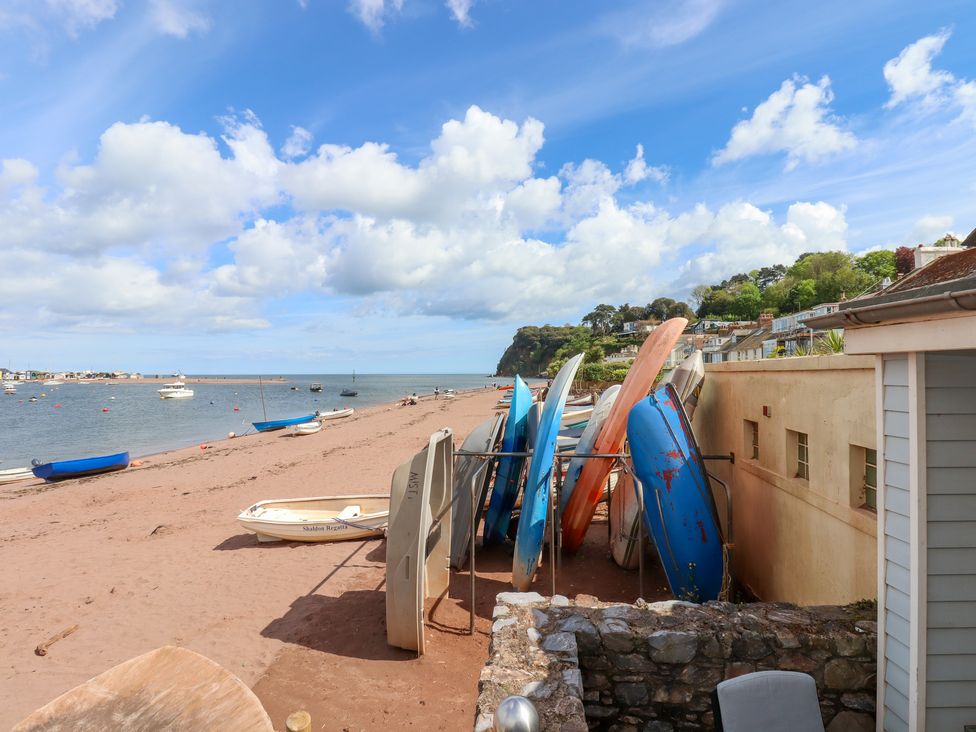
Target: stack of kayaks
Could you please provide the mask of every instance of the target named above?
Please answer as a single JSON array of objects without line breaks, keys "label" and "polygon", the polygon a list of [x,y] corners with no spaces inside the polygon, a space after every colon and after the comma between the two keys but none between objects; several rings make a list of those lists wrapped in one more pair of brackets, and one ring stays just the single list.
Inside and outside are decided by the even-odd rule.
[{"label": "stack of kayaks", "polygon": [[[500,543],[506,535],[513,510],[519,494],[521,473],[525,462],[525,457],[504,456],[499,459],[483,531],[483,542],[485,546]],[[504,453],[521,453],[526,451],[526,447],[529,417],[529,410],[532,404],[532,395],[522,379],[516,376],[507,418],[505,425],[500,451]]]},{"label": "stack of kayaks", "polygon": [[[488,490],[491,482],[493,461],[482,457],[457,454],[455,458],[452,510],[451,565],[459,569],[464,565],[469,550],[473,520],[475,530],[480,522]],[[497,414],[476,427],[461,444],[461,453],[494,451],[502,434],[505,418],[503,414]],[[472,504],[475,509],[472,520]]]}]

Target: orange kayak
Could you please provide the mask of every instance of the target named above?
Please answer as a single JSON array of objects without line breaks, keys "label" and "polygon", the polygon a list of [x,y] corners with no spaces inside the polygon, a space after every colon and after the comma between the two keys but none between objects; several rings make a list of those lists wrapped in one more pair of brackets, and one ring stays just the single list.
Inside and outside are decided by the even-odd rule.
[{"label": "orange kayak", "polygon": [[[652,388],[656,378],[688,323],[685,318],[674,318],[665,322],[651,333],[642,346],[624,381],[612,408],[591,451],[596,454],[608,454],[619,453],[626,436],[627,419],[631,410]],[[573,553],[580,547],[591,521],[614,462],[613,458],[594,458],[586,460],[563,514],[561,523],[563,548]]]}]

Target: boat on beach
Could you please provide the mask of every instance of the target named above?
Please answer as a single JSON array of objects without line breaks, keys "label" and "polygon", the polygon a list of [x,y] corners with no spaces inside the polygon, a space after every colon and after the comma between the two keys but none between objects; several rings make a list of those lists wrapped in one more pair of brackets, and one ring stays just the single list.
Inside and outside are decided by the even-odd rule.
[{"label": "boat on beach", "polygon": [[335,409],[330,412],[316,412],[316,419],[321,420],[328,420],[339,419],[351,416],[356,410],[352,408],[345,408],[343,409]]},{"label": "boat on beach", "polygon": [[314,434],[322,430],[322,426],[321,422],[317,420],[303,423],[294,426],[294,434],[298,436]]},{"label": "boat on beach", "polygon": [[194,390],[188,389],[183,381],[178,381],[172,383],[164,384],[162,389],[156,390],[161,399],[171,399],[190,398],[194,396]]},{"label": "boat on beach", "polygon": [[298,498],[260,501],[239,514],[238,521],[244,528],[257,534],[258,541],[269,542],[282,540],[308,542],[329,542],[368,538],[383,535],[389,520],[390,496],[379,494],[364,494],[343,496]]},{"label": "boat on beach", "polygon": [[81,477],[125,469],[129,464],[129,452],[81,459],[42,463],[34,461],[32,471],[34,476],[49,481],[54,481]]},{"label": "boat on beach", "polygon": [[12,469],[0,470],[0,484],[5,484],[27,479],[34,477],[30,467],[21,467]]},{"label": "boat on beach", "polygon": [[306,416],[260,422],[251,423],[258,432],[268,432],[282,429],[286,427],[306,423],[317,419],[315,414],[304,415]]}]

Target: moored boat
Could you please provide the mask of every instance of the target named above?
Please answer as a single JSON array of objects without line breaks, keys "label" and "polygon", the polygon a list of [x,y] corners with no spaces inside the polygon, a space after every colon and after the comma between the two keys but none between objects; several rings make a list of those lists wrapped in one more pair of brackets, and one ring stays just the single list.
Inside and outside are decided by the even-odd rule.
[{"label": "moored boat", "polygon": [[129,464],[129,452],[81,459],[42,463],[35,461],[32,470],[34,476],[50,481],[69,479],[125,469]]},{"label": "moored boat", "polygon": [[309,388],[310,392],[322,392],[323,388],[322,384],[317,382],[311,384]]},{"label": "moored boat", "polygon": [[303,416],[285,419],[251,423],[258,432],[268,432],[282,429],[289,426],[297,425],[316,420],[316,414],[311,414]]},{"label": "moored boat", "polygon": [[358,396],[358,391],[351,389],[347,388],[340,391],[340,396],[347,397],[353,397]]},{"label": "moored boat", "polygon": [[194,390],[186,388],[185,382],[180,381],[164,384],[162,389],[156,390],[161,399],[169,399],[190,398],[194,396]]},{"label": "moored boat", "polygon": [[382,535],[389,521],[390,495],[365,494],[329,497],[316,497],[260,501],[239,514],[238,520],[244,528],[255,533],[259,541],[265,542],[283,540],[309,542],[328,542],[367,538]]}]

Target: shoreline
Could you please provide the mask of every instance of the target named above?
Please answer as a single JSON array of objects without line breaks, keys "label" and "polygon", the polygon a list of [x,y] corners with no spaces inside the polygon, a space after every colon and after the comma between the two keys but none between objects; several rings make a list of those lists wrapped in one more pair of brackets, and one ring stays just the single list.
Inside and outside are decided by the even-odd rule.
[{"label": "shoreline", "polygon": [[[479,548],[475,635],[468,635],[468,571],[452,572],[450,593],[439,602],[428,602],[427,653],[423,658],[385,645],[385,542],[381,539],[335,543],[260,543],[235,520],[239,512],[257,501],[300,496],[388,493],[393,470],[425,445],[430,434],[446,425],[454,430],[455,445],[494,412],[495,389],[440,399],[426,398],[413,407],[376,404],[307,436],[295,437],[284,431],[216,441],[206,450],[191,447],[160,453],[124,471],[55,483],[20,484],[15,493],[0,493],[0,558],[7,575],[0,599],[0,703],[0,729],[7,728],[63,692],[132,657],[166,644],[185,646],[221,664],[255,691],[277,727],[295,709],[308,708],[314,724],[368,730],[409,727],[450,730],[469,727],[474,717],[479,674],[486,658],[495,594],[510,588],[512,559],[509,547]],[[571,597],[580,592],[629,601],[637,596],[637,576],[617,569],[607,557],[605,524],[594,524],[592,542],[561,569],[556,591]],[[81,627],[42,658],[32,652],[37,643],[76,623]],[[546,562],[533,589],[549,593]]]}]

